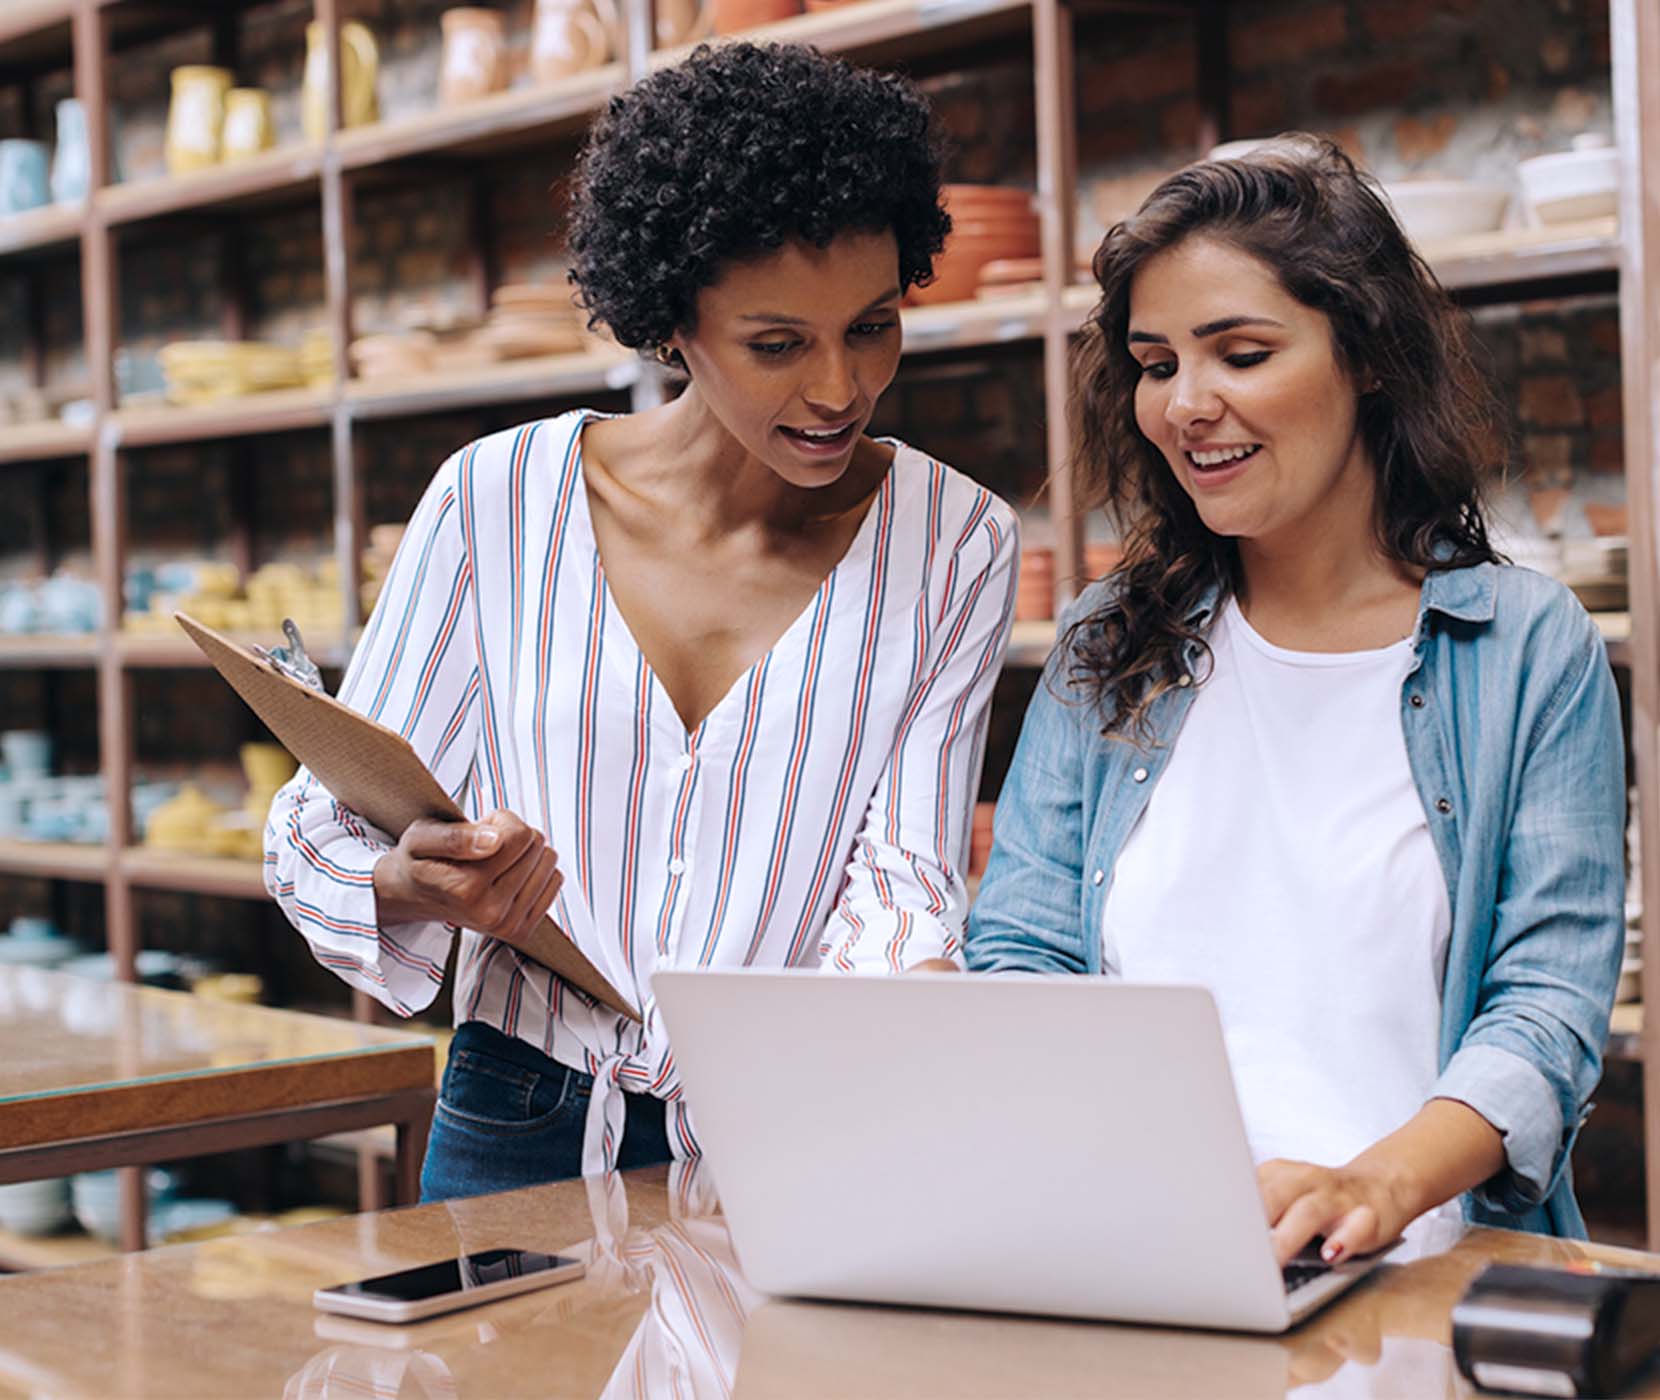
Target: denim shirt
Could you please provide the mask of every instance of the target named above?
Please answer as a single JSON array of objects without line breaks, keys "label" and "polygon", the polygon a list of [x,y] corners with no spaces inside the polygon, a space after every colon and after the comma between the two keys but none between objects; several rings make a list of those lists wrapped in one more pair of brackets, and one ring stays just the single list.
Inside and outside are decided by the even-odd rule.
[{"label": "denim shirt", "polygon": [[[1520,567],[1485,565],[1430,572],[1422,585],[1410,668],[1401,688],[1400,712],[1409,762],[1448,888],[1452,919],[1440,1018],[1438,1076],[1429,1095],[1463,1101],[1503,1134],[1508,1166],[1463,1200],[1465,1217],[1474,1222],[1569,1236],[1585,1234],[1568,1170],[1570,1153],[1597,1081],[1623,949],[1625,782],[1618,699],[1603,642],[1588,615],[1561,584]],[[1034,698],[997,808],[994,847],[969,924],[965,953],[970,971],[1101,972],[1103,908],[1117,858],[1160,778],[1196,691],[1188,676],[1149,707],[1151,742],[1102,738],[1099,710],[1068,695],[1066,658],[1056,649]],[[1077,598],[1061,626],[1101,609],[1115,584],[1108,579]],[[1200,626],[1217,610],[1214,594],[1189,619]],[[1185,658],[1189,677],[1200,660],[1194,644]]]}]

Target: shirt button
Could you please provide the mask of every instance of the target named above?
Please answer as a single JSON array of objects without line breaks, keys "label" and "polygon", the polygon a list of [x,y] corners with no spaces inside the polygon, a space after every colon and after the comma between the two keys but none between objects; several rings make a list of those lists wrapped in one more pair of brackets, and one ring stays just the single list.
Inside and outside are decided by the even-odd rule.
[{"label": "shirt button", "polygon": [[1139,784],[1145,782],[1149,776],[1149,771],[1144,767],[1140,767],[1135,770],[1132,776],[1134,781]]},{"label": "shirt button", "polygon": [[1104,871],[1100,869],[1096,869],[1093,873],[1092,878],[1092,884],[1099,887],[1104,881]]},{"label": "shirt button", "polygon": [[676,876],[682,875],[687,870],[687,863],[683,858],[676,857],[669,862],[667,867],[670,874]]},{"label": "shirt button", "polygon": [[1413,708],[1418,709],[1422,709],[1426,703],[1422,694],[1415,693],[1410,696],[1410,703]]},{"label": "shirt button", "polygon": [[1446,797],[1441,797],[1436,800],[1435,805],[1436,811],[1443,815],[1449,814],[1453,811],[1451,802]]},{"label": "shirt button", "polygon": [[681,755],[676,759],[675,766],[679,772],[688,772],[693,768],[695,760],[689,752]]}]

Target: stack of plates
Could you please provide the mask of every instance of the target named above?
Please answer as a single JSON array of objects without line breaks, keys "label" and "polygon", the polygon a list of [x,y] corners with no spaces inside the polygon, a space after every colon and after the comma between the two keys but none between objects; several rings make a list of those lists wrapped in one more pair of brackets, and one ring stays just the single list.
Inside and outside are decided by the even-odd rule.
[{"label": "stack of plates", "polygon": [[990,263],[1017,260],[1028,263],[1041,257],[1040,227],[1031,192],[1022,188],[984,185],[950,184],[942,187],[942,195],[953,225],[943,250],[934,263],[934,279],[927,286],[911,288],[909,300],[922,305],[968,300],[974,297],[984,268]]},{"label": "stack of plates", "polygon": [[365,615],[372,610],[382,588],[405,529],[402,524],[389,523],[373,526],[369,532],[369,543],[362,556],[363,575],[361,605]]},{"label": "stack of plates", "polygon": [[302,386],[305,382],[300,353],[290,348],[256,342],[222,341],[180,341],[163,347],[158,356],[167,380],[168,399],[177,404],[186,405],[209,403],[254,393]]},{"label": "stack of plates", "polygon": [[307,333],[302,342],[299,352],[299,364],[301,375],[308,386],[315,388],[327,388],[332,385],[334,373],[334,356],[331,337],[326,329],[318,328]]},{"label": "stack of plates", "polygon": [[402,332],[374,334],[359,338],[352,343],[349,352],[354,372],[361,379],[401,378],[428,373],[433,369],[437,340],[430,331],[418,329]]},{"label": "stack of plates", "polygon": [[503,359],[573,353],[583,350],[584,334],[581,317],[573,302],[569,288],[536,284],[506,284],[496,289],[487,321],[476,337]]},{"label": "stack of plates", "polygon": [[1561,543],[1560,580],[1570,588],[1588,611],[1622,611],[1628,606],[1628,549],[1626,536],[1608,536],[1564,539]]}]

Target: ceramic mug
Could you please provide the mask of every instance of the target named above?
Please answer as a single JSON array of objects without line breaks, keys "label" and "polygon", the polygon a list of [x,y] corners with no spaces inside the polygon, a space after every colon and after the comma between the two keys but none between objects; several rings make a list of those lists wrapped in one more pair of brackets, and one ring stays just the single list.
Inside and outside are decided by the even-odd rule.
[{"label": "ceramic mug", "polygon": [[440,18],[443,37],[439,92],[441,105],[448,106],[469,102],[506,87],[506,70],[503,19],[499,12],[473,7],[446,10]]},{"label": "ceramic mug", "polygon": [[60,203],[72,203],[85,199],[90,187],[90,155],[87,122],[84,108],[78,99],[66,98],[56,104],[57,140],[51,168],[50,183],[53,200]]},{"label": "ceramic mug", "polygon": [[205,65],[186,65],[173,70],[171,75],[172,93],[167,125],[165,151],[167,168],[171,174],[183,174],[214,166],[219,160],[225,97],[234,80],[229,70]]},{"label": "ceramic mug", "polygon": [[0,215],[18,213],[42,206],[49,202],[48,162],[46,147],[42,142],[19,139],[0,140]]},{"label": "ceramic mug", "polygon": [[266,90],[255,88],[236,88],[227,92],[221,139],[221,158],[228,163],[247,159],[273,147],[275,143],[275,127],[271,96]]}]

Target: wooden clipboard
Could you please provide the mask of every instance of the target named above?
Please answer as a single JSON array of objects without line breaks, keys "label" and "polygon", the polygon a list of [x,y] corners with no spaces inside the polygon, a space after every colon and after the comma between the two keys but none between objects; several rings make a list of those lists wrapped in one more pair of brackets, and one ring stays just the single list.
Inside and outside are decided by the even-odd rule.
[{"label": "wooden clipboard", "polygon": [[[351,709],[330,696],[287,677],[253,653],[181,612],[173,616],[223,677],[283,744],[336,799],[396,839],[417,818],[460,821],[466,818],[402,736]],[[549,917],[545,915],[524,944],[516,947],[610,1009],[638,1022],[641,1016]]]}]

